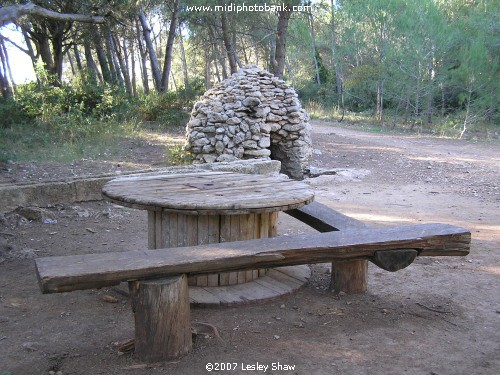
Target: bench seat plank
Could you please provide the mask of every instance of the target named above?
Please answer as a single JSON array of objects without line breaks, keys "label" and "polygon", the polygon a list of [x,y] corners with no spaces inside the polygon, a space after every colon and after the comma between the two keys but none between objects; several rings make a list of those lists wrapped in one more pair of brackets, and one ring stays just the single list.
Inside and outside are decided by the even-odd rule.
[{"label": "bench seat plank", "polygon": [[285,213],[301,221],[320,232],[340,231],[341,230],[356,228],[363,228],[368,226],[361,221],[345,215],[337,211],[332,209],[325,205],[315,201],[300,208],[285,211]]},{"label": "bench seat plank", "polygon": [[315,263],[352,259],[367,259],[374,256],[376,251],[386,250],[417,249],[422,256],[463,256],[469,254],[470,240],[470,232],[466,229],[444,224],[423,224],[417,225],[388,228],[351,229],[333,232],[280,237],[175,248],[37,258],[35,262],[40,287],[43,293],[53,293],[110,286],[125,281],[158,278],[181,274],[198,274]]}]

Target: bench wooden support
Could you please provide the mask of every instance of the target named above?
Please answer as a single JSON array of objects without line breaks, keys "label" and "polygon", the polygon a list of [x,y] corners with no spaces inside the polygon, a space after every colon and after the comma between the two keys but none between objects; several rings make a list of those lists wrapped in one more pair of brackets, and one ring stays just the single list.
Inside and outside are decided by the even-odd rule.
[{"label": "bench wooden support", "polygon": [[331,271],[330,289],[336,293],[345,292],[343,293],[355,294],[364,293],[367,291],[368,277],[368,260],[354,260],[352,261],[338,261],[332,262]]},{"label": "bench wooden support", "polygon": [[[174,359],[191,351],[191,336],[187,276],[193,275],[304,264],[332,262],[332,288],[338,291],[361,292],[366,290],[366,268],[368,259],[383,268],[391,271],[405,267],[417,256],[464,256],[469,253],[471,236],[469,231],[463,228],[442,224],[426,224],[388,228],[367,228],[341,214],[333,214],[318,207],[327,216],[315,215],[315,227],[336,228],[318,233],[163,249],[37,258],[35,262],[38,280],[42,293],[54,293],[116,285],[124,281],[129,282],[133,308],[135,312],[136,352],[141,360],[151,362]],[[350,229],[339,225],[334,220],[357,225]],[[307,210],[294,210],[294,214],[301,215]]]},{"label": "bench wooden support", "polygon": [[154,362],[174,359],[189,353],[192,348],[192,336],[190,326],[190,308],[187,275],[183,275],[160,279],[137,281],[128,282],[135,321],[135,353],[143,362]]},{"label": "bench wooden support", "polygon": [[[357,228],[366,228],[367,226],[362,222],[351,217],[342,214],[324,205],[317,202],[313,202],[301,208],[285,211],[289,215],[303,222],[322,233]],[[368,283],[368,260],[348,260],[344,261],[332,261],[330,289],[337,293],[343,292],[351,294],[364,293],[367,291]]]},{"label": "bench wooden support", "polygon": [[412,264],[418,255],[418,251],[414,249],[408,249],[404,250],[382,251],[375,252],[374,256],[369,260],[373,263],[379,267],[387,271],[394,272],[403,269]]}]

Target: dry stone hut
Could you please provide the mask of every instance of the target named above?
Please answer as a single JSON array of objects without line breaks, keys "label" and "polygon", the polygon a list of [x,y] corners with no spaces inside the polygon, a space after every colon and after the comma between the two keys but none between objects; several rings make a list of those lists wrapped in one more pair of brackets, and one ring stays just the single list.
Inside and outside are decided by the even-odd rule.
[{"label": "dry stone hut", "polygon": [[312,150],[310,134],[311,128],[308,115],[302,108],[294,89],[282,80],[275,77],[270,73],[255,66],[247,66],[206,92],[194,106],[186,129],[187,135],[185,149],[189,151],[197,163],[227,162],[242,159],[253,159],[262,158],[279,160],[282,164],[281,172],[297,179],[303,178],[303,171],[310,161]]}]

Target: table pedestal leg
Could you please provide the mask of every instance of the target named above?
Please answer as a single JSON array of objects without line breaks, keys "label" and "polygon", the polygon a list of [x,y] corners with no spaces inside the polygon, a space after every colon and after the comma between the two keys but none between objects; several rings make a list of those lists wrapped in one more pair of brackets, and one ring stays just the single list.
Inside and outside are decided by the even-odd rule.
[{"label": "table pedestal leg", "polygon": [[[236,241],[272,237],[277,235],[278,212],[251,214],[227,215],[187,215],[167,212],[149,211],[148,216],[148,245],[150,249],[190,246],[194,245]],[[266,270],[254,270],[197,276],[189,278],[189,285],[196,286],[220,286],[242,284],[256,279],[266,274]]]}]

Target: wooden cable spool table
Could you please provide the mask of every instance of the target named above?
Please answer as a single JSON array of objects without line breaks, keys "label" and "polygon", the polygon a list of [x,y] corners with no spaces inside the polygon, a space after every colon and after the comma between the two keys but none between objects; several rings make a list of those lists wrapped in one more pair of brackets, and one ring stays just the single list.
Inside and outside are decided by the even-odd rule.
[{"label": "wooden cable spool table", "polygon": [[[301,207],[313,201],[314,193],[306,184],[278,176],[241,174],[226,172],[208,172],[204,173],[178,174],[120,178],[108,182],[103,188],[103,196],[108,200],[119,205],[148,210],[148,247],[152,249],[169,248],[272,237],[277,236],[278,211],[286,211]],[[274,272],[274,277],[282,281],[275,281],[276,287],[264,285],[269,282],[264,275],[273,276],[264,269],[259,269],[197,276],[191,277],[189,281],[190,289],[191,302],[195,304],[231,304],[271,298],[290,292],[283,284],[283,274]],[[304,278],[303,271],[299,271],[297,279]],[[289,272],[297,267],[289,267]],[[291,283],[296,287],[300,283]],[[254,281],[259,285],[252,285]]]}]

